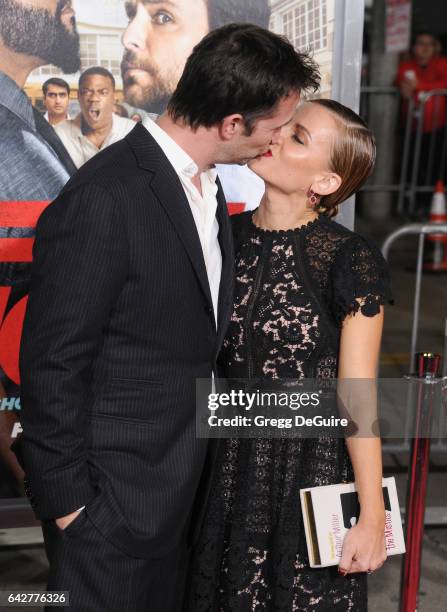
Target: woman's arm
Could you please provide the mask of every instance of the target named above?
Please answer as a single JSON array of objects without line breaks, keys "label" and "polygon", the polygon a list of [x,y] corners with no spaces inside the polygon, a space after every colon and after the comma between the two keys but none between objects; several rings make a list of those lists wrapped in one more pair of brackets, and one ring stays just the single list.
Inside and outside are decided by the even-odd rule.
[{"label": "woman's arm", "polygon": [[[385,513],[382,489],[382,465],[381,442],[380,437],[365,437],[360,434],[358,437],[348,437],[346,443],[354,471],[360,506],[360,516],[357,525],[350,530],[346,536],[339,568],[350,573],[378,569],[387,557],[384,537]],[[368,382],[376,379],[383,323],[383,306],[378,315],[371,317],[364,316],[360,311],[353,315],[346,317],[342,327],[339,358],[338,379],[366,379],[361,385],[368,389]],[[376,407],[373,393],[368,397],[373,399],[373,411]],[[368,410],[367,406],[358,406],[359,410]],[[373,415],[364,415],[367,421]]]}]

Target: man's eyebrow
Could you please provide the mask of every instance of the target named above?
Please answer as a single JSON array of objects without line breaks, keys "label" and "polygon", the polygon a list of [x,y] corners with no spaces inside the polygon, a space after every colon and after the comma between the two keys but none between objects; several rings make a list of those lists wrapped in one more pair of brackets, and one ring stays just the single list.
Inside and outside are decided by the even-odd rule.
[{"label": "man's eyebrow", "polygon": [[[139,0],[144,6],[149,5],[156,5],[160,4],[167,5],[171,7],[175,7],[178,5],[171,0]],[[136,9],[136,7],[139,2],[134,0],[129,0],[125,2],[125,8],[126,12],[134,12]]]},{"label": "man's eyebrow", "polygon": [[294,126],[295,131],[297,128],[300,129],[305,132],[310,140],[312,140],[312,137],[309,131],[306,127],[301,124],[297,122]]}]

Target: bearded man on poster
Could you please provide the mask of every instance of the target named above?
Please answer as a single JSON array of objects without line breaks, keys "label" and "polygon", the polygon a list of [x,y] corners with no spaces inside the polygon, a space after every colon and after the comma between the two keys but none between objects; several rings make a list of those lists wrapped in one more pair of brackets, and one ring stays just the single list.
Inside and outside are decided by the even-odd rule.
[{"label": "bearded man on poster", "polygon": [[70,157],[52,128],[38,111],[33,108],[23,89],[29,74],[41,65],[54,64],[66,73],[75,73],[80,67],[79,37],[76,27],[75,17],[70,0],[0,0],[0,200],[51,200],[57,195],[75,169]]},{"label": "bearded man on poster", "polygon": [[[121,67],[125,100],[129,105],[149,113],[163,113],[181,75],[187,59],[196,44],[210,31],[230,23],[250,23],[267,28],[270,17],[270,8],[268,0],[174,0],[155,2],[146,2],[142,0],[126,0],[125,7],[129,23],[123,35],[124,52]],[[244,202],[249,209],[257,206],[264,191],[264,182],[244,165],[219,165],[217,169],[227,201],[232,202]]]},{"label": "bearded man on poster", "polygon": [[[246,162],[265,153],[280,137],[281,128],[291,120],[302,88],[317,88],[319,77],[315,64],[282,38],[257,26],[234,24],[210,32],[193,50],[166,112],[145,127],[139,123],[123,140],[111,145],[83,165],[55,201],[41,214],[36,231],[32,281],[22,340],[21,357],[23,433],[15,449],[28,478],[27,491],[38,518],[42,520],[50,567],[49,590],[69,590],[71,612],[175,612],[180,609],[187,550],[198,530],[194,501],[206,460],[207,441],[196,436],[196,379],[211,379],[232,308],[233,252],[230,223],[214,163]],[[197,499],[203,509],[207,490],[206,480]]]},{"label": "bearded man on poster", "polygon": [[[20,201],[24,200],[49,201],[56,196],[76,169],[63,145],[51,126],[34,107],[22,89],[30,73],[40,66],[53,63],[66,72],[75,72],[80,67],[79,40],[70,0],[0,0],[0,201]],[[9,313],[15,304],[26,295],[29,264],[24,261],[0,261],[0,287],[11,288],[5,312]],[[13,455],[9,450],[11,425],[16,419],[15,414],[2,412],[0,416],[0,465],[7,468],[6,472],[14,475],[11,481],[19,480],[21,471]],[[1,227],[3,239],[33,238],[33,229],[29,227],[8,227]],[[19,389],[0,368],[0,397],[18,397]],[[23,477],[16,488],[20,493]],[[11,255],[7,247],[6,254]]]}]

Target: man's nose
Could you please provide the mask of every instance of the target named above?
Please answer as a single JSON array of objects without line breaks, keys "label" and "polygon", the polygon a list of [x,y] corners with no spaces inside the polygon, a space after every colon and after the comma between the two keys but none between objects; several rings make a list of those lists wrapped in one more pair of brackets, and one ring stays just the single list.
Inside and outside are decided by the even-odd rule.
[{"label": "man's nose", "polygon": [[122,36],[122,45],[128,50],[143,50],[146,45],[146,36],[145,36],[147,24],[150,18],[142,3],[138,2],[136,13],[129,23]]},{"label": "man's nose", "polygon": [[277,129],[279,130],[275,130],[272,135],[271,144],[275,145],[280,144],[282,136],[281,135],[281,129]]}]

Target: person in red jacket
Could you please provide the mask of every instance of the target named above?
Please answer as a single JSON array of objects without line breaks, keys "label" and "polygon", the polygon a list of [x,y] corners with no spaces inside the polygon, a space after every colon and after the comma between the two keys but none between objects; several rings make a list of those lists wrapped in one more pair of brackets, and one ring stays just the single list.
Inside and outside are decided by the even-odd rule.
[{"label": "person in red jacket", "polygon": [[[440,42],[432,33],[422,32],[416,35],[412,48],[412,58],[402,62],[399,67],[395,82],[401,93],[402,98],[401,143],[402,147],[407,116],[409,100],[413,98],[415,102],[415,116],[412,128],[410,158],[407,180],[410,181],[413,168],[414,138],[416,130],[421,101],[420,96],[421,92],[428,92],[436,90],[447,89],[447,58],[440,55],[441,47]],[[432,185],[439,179],[446,178],[446,161],[443,154],[443,145],[446,134],[445,129],[447,117],[446,95],[438,95],[430,98],[425,102],[424,111],[423,129],[417,182],[418,186]],[[417,208],[423,217],[427,215],[432,195],[424,193],[418,193],[417,200]]]},{"label": "person in red jacket", "polygon": [[[420,92],[425,92],[447,88],[447,58],[439,55],[440,43],[434,35],[427,33],[421,33],[416,36],[412,49],[412,58],[400,64],[396,78],[396,84],[399,88],[403,99],[408,100],[414,95],[418,103]],[[445,98],[439,96],[438,101],[439,107],[436,113],[437,97],[433,97],[426,103],[424,115],[424,134],[444,127],[446,120],[446,111]]]}]

